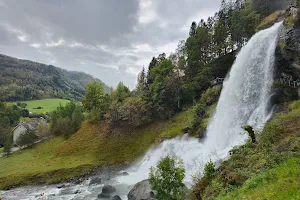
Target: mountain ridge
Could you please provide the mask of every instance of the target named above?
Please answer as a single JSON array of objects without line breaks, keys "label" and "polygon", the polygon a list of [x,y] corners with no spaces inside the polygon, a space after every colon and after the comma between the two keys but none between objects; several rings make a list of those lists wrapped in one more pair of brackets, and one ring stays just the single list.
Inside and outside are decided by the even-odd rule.
[{"label": "mountain ridge", "polygon": [[85,85],[92,80],[95,80],[102,83],[106,92],[109,92],[109,87],[102,82],[101,80],[83,72],[69,71],[52,65],[48,65],[30,60],[20,59],[2,54],[0,54],[0,92],[1,94],[0,101],[21,101],[37,99],[52,98],[57,98],[81,100],[85,92]]}]

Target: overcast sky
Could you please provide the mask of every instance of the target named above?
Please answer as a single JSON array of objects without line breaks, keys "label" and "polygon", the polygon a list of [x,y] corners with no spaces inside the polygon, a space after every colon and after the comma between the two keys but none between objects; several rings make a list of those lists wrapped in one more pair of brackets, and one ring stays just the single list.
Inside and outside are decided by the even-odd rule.
[{"label": "overcast sky", "polygon": [[0,53],[20,58],[27,59],[53,65],[69,70],[86,72],[100,79],[110,86],[116,86],[118,82],[122,81],[132,89],[135,85],[137,75],[143,66],[147,67],[152,57],[164,52],[168,54],[174,51],[179,40],[186,39],[191,23],[212,15],[219,9],[221,0],[94,0],[0,0]]}]

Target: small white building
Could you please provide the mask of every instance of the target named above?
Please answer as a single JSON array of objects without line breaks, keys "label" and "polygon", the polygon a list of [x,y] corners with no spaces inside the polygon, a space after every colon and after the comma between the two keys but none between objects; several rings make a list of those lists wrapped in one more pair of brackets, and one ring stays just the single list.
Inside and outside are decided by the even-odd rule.
[{"label": "small white building", "polygon": [[38,127],[38,123],[34,122],[27,123],[23,122],[20,122],[13,130],[13,142],[16,143],[16,142],[20,136],[24,134],[29,131],[33,131],[34,133],[36,130],[37,125]]}]

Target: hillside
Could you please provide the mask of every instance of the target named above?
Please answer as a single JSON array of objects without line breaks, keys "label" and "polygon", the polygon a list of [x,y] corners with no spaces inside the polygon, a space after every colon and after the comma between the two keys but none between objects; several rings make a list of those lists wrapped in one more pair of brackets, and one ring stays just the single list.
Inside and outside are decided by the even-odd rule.
[{"label": "hillside", "polygon": [[[1,94],[0,101],[21,101],[51,98],[70,99],[81,100],[85,92],[85,84],[94,78],[90,75],[80,72],[67,71],[51,65],[47,65],[31,61],[18,59],[4,55],[0,55],[0,92]],[[105,91],[109,91],[108,87],[104,84]],[[101,82],[98,78],[97,81]]]},{"label": "hillside", "polygon": [[[96,124],[84,123],[79,131],[74,134],[71,138],[67,140],[62,137],[55,137],[38,144],[33,148],[20,151],[8,157],[0,158],[0,189],[6,189],[14,186],[21,185],[44,183],[51,183],[64,180],[76,176],[83,174],[98,166],[120,165],[134,162],[139,157],[143,155],[153,144],[157,144],[164,139],[176,137],[183,134],[182,130],[190,124],[192,120],[192,108],[178,114],[169,120],[155,122],[148,126],[130,131],[124,131],[107,136],[109,134],[108,125],[105,121]],[[10,166],[9,168],[4,166]]]}]

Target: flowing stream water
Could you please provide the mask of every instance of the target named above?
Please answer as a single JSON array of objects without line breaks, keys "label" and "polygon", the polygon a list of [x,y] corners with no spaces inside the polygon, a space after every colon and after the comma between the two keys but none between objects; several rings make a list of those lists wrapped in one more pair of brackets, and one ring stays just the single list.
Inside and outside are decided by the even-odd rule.
[{"label": "flowing stream water", "polygon": [[265,122],[269,119],[271,112],[270,101],[271,89],[273,82],[275,51],[279,29],[282,23],[277,23],[272,27],[255,34],[247,44],[243,47],[238,55],[234,64],[224,83],[223,89],[213,118],[208,127],[207,132],[207,137],[202,141],[186,136],[188,135],[165,141],[158,146],[149,150],[143,158],[126,170],[129,174],[128,176],[116,175],[108,180],[104,180],[103,184],[90,186],[88,180],[78,185],[71,185],[66,188],[58,189],[56,185],[32,186],[18,188],[8,191],[4,191],[0,192],[0,196],[5,199],[39,199],[38,195],[44,193],[47,199],[96,199],[104,184],[108,184],[113,185],[117,189],[116,193],[123,199],[127,199],[127,194],[134,184],[147,178],[150,166],[155,166],[161,157],[168,155],[175,155],[179,157],[184,161],[186,172],[185,184],[190,187],[192,183],[192,176],[202,171],[205,164],[211,160],[216,162],[226,158],[233,147],[244,143],[248,136],[242,133],[242,126],[248,124],[258,129],[262,128]]}]

